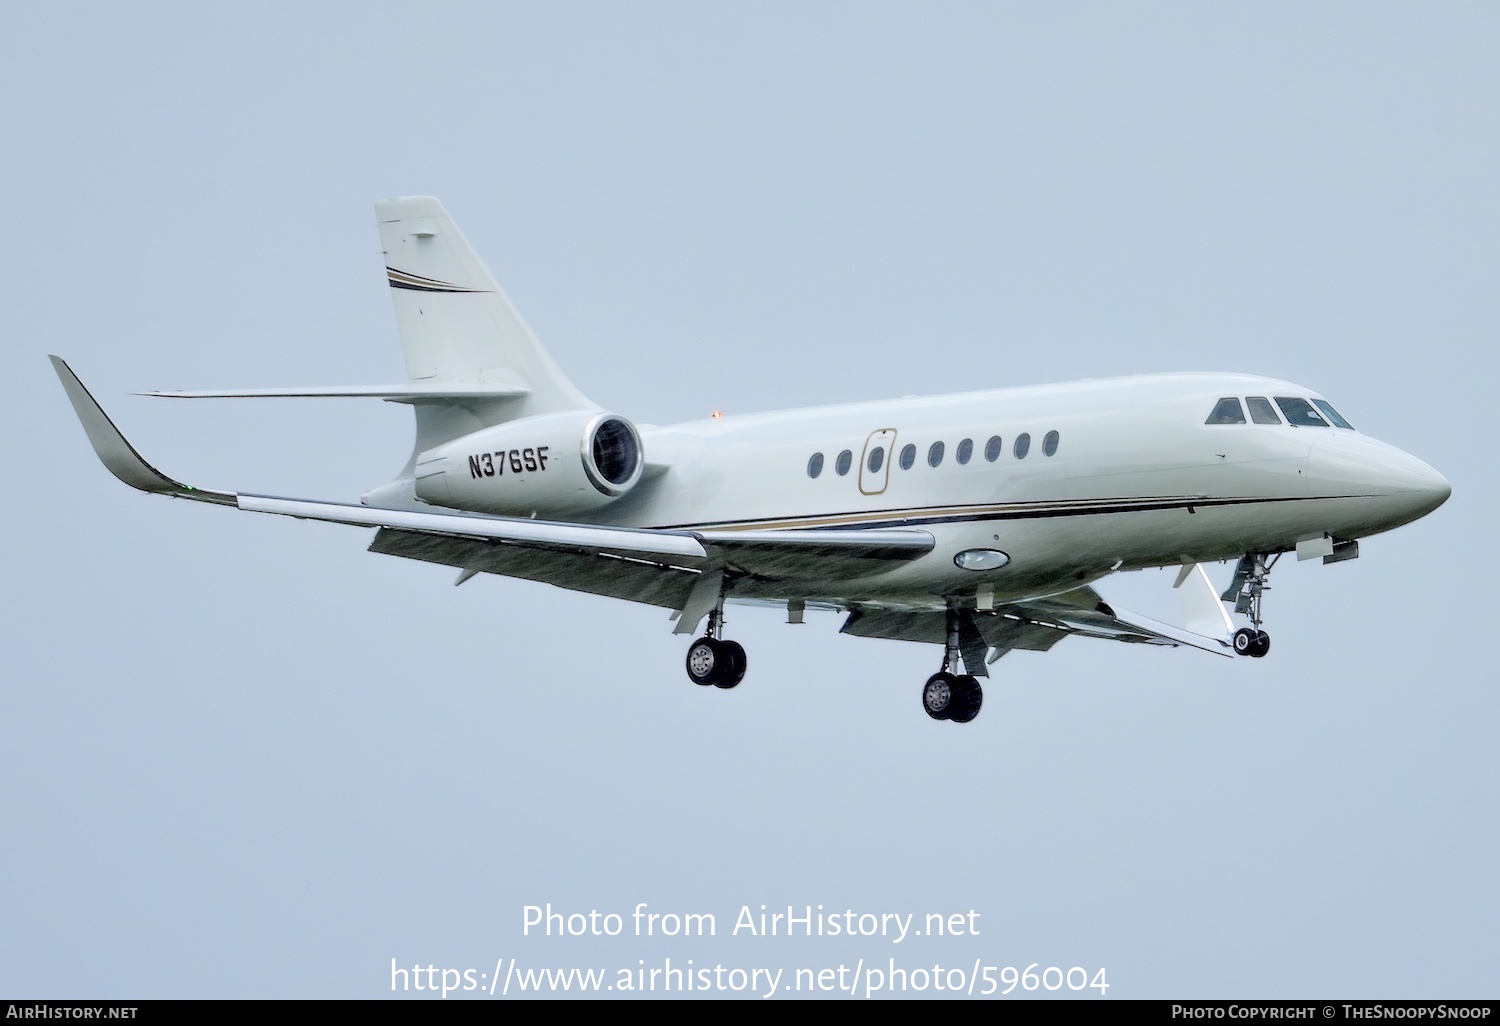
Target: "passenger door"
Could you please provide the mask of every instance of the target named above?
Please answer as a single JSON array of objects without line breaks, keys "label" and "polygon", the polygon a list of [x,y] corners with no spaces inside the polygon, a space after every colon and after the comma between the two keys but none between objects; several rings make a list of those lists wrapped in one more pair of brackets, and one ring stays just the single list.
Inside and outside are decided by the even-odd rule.
[{"label": "passenger door", "polygon": [[877,495],[883,493],[887,486],[893,450],[896,438],[896,429],[882,429],[874,432],[869,436],[865,444],[860,463],[859,484],[861,492],[866,495]]}]

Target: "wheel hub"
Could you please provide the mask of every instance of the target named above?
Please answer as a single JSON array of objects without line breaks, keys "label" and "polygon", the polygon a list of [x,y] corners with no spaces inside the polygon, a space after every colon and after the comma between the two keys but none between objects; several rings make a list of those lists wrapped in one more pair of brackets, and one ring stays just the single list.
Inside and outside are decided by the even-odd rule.
[{"label": "wheel hub", "polygon": [[694,646],[689,656],[689,665],[694,673],[701,676],[706,676],[713,670],[715,662],[715,654],[712,647],[707,644],[699,644]]},{"label": "wheel hub", "polygon": [[928,710],[935,713],[944,711],[952,701],[952,690],[950,685],[946,680],[929,681],[924,690],[924,701]]}]

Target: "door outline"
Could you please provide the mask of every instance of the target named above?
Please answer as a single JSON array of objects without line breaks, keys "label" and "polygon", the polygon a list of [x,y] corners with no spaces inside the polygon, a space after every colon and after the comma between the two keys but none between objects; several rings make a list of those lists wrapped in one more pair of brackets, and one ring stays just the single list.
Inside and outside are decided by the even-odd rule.
[{"label": "door outline", "polygon": [[[881,495],[887,488],[897,432],[895,428],[885,428],[874,431],[868,436],[860,459],[858,484],[862,495]],[[878,445],[883,445],[885,449],[881,470],[872,473],[868,470],[868,459],[870,450]],[[867,483],[871,486],[878,485],[878,487],[867,487]]]}]

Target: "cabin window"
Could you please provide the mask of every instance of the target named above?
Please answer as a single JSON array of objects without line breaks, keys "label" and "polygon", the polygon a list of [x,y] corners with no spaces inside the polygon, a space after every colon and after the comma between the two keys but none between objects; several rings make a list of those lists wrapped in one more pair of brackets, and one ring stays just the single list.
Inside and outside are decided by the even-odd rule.
[{"label": "cabin window", "polygon": [[1024,459],[1029,452],[1030,440],[1029,433],[1023,433],[1016,437],[1013,448],[1014,454],[1017,459]]},{"label": "cabin window", "polygon": [[872,474],[878,473],[883,465],[885,454],[883,446],[878,446],[871,450],[868,456],[867,463],[868,470]]},{"label": "cabin window", "polygon": [[987,443],[985,453],[985,457],[988,462],[995,462],[999,457],[1002,451],[1003,445],[1001,437],[997,435],[990,438]]},{"label": "cabin window", "polygon": [[1270,401],[1266,397],[1252,396],[1246,399],[1252,419],[1256,424],[1263,424],[1280,425],[1281,421]]},{"label": "cabin window", "polygon": [[843,476],[847,474],[851,468],[852,464],[852,452],[848,449],[841,451],[837,458],[835,468],[838,475]]},{"label": "cabin window", "polygon": [[931,467],[936,467],[940,465],[944,457],[945,447],[943,442],[939,441],[933,443],[929,450],[927,457],[927,461]]},{"label": "cabin window", "polygon": [[958,444],[955,454],[956,461],[961,465],[966,465],[971,459],[973,448],[973,443],[971,439],[965,438]]},{"label": "cabin window", "polygon": [[1285,415],[1287,422],[1293,426],[1312,426],[1327,427],[1328,423],[1321,417],[1307,400],[1299,397],[1275,397],[1275,401]]},{"label": "cabin window", "polygon": [[824,465],[824,455],[820,452],[813,454],[808,463],[807,472],[809,477],[815,479],[820,476]]},{"label": "cabin window", "polygon": [[899,463],[902,470],[909,470],[913,465],[915,460],[916,448],[914,444],[907,444],[901,451],[899,458]]},{"label": "cabin window", "polygon": [[1211,425],[1236,424],[1246,424],[1246,418],[1239,399],[1235,397],[1227,397],[1219,400],[1205,423]]},{"label": "cabin window", "polygon": [[1340,415],[1337,412],[1327,401],[1320,399],[1313,399],[1312,401],[1328,418],[1336,426],[1343,429],[1354,430],[1352,425]]},{"label": "cabin window", "polygon": [[1054,430],[1048,432],[1045,436],[1043,442],[1043,451],[1044,455],[1050,457],[1056,454],[1060,439],[1060,435],[1058,431]]}]

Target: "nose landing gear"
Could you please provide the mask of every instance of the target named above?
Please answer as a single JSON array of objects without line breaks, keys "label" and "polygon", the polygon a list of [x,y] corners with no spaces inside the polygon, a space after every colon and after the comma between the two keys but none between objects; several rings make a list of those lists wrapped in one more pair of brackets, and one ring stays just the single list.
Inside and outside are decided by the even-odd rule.
[{"label": "nose landing gear", "polygon": [[1281,555],[1269,557],[1264,553],[1248,553],[1239,560],[1230,587],[1220,596],[1222,601],[1235,601],[1235,612],[1249,616],[1253,627],[1238,629],[1233,638],[1233,646],[1236,654],[1260,658],[1266,655],[1270,648],[1270,637],[1261,627],[1262,621],[1261,612],[1263,593],[1269,590],[1268,579],[1272,568]]}]

